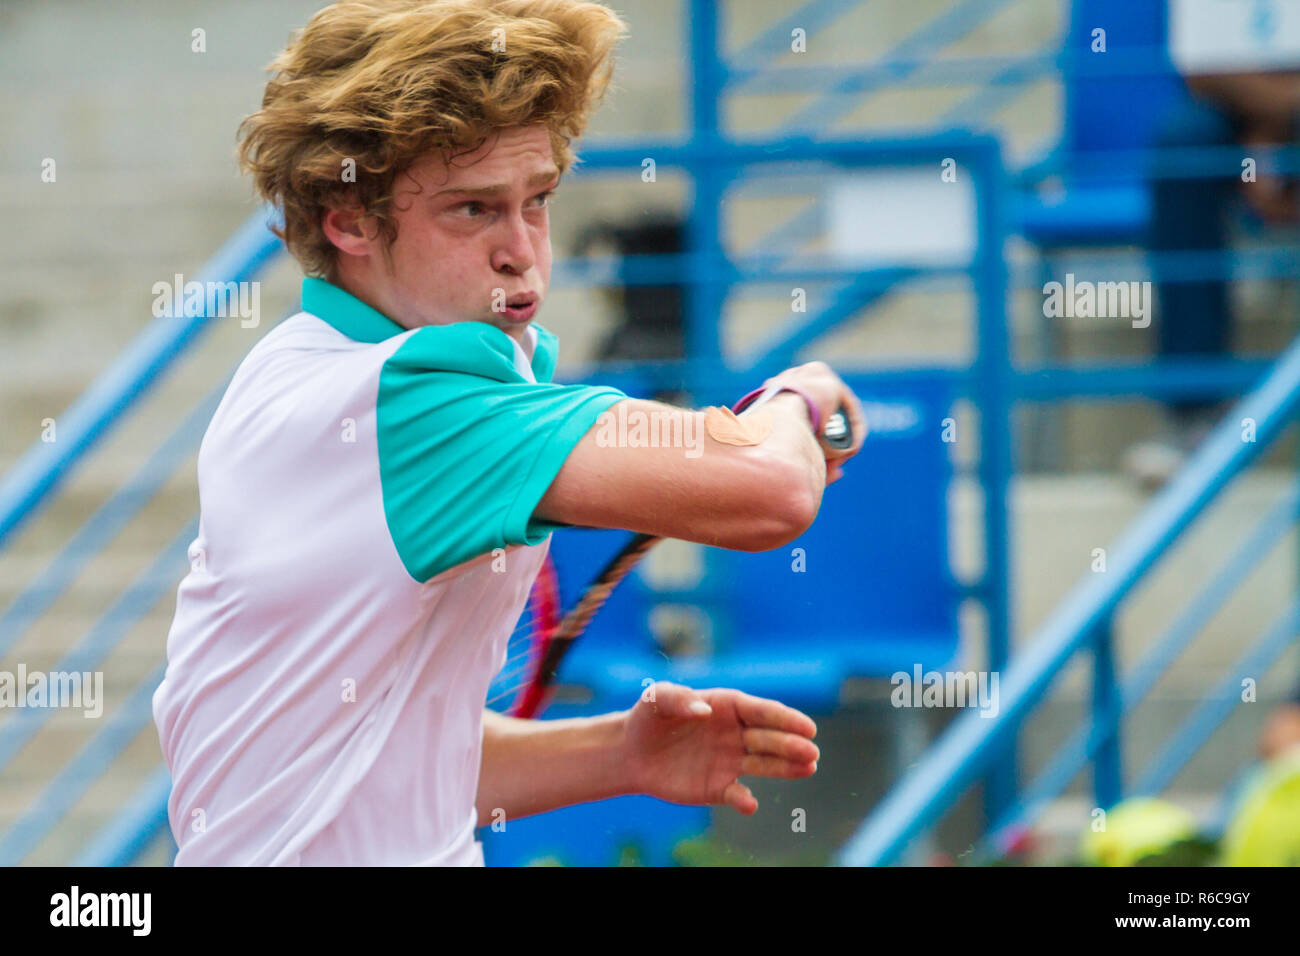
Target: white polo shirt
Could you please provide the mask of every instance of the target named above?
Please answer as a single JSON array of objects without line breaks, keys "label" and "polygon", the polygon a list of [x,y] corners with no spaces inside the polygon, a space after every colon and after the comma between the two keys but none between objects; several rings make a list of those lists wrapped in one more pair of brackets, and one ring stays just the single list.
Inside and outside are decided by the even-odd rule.
[{"label": "white polo shirt", "polygon": [[541,326],[530,326],[531,360],[511,336],[483,322],[405,329],[336,286],[310,277],[303,283],[302,310],[266,335],[243,360],[204,437],[198,461],[201,522],[167,642],[168,670],[153,699],[154,716],[173,781],[168,817],[179,848],[176,865],[353,865],[482,864],[481,848],[474,837],[484,701],[555,526],[531,515],[574,445],[623,393],[611,388],[553,384],[557,339]]}]

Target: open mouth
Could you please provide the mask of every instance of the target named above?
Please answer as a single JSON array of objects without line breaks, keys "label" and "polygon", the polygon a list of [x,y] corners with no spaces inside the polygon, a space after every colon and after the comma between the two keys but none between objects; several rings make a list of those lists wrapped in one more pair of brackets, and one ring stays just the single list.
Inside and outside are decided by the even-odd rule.
[{"label": "open mouth", "polygon": [[538,300],[534,293],[515,295],[507,300],[505,314],[513,320],[524,321],[530,320],[537,310]]}]

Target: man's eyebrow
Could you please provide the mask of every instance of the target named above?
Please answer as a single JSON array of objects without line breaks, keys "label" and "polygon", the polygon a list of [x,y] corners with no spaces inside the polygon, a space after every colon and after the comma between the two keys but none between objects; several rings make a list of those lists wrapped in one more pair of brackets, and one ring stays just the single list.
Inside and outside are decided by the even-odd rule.
[{"label": "man's eyebrow", "polygon": [[[435,199],[449,195],[472,197],[493,198],[509,192],[511,187],[505,183],[478,187],[450,187],[439,191],[431,197]],[[554,167],[549,170],[537,173],[530,177],[525,184],[526,189],[541,188],[557,181],[560,175],[559,169]]]}]

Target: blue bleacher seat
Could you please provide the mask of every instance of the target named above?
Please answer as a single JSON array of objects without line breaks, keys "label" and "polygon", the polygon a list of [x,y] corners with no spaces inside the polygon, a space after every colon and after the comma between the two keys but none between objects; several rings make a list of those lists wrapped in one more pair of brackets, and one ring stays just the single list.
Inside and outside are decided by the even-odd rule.
[{"label": "blue bleacher seat", "polygon": [[[1066,44],[1067,70],[1064,80],[1064,131],[1054,156],[1062,171],[1060,191],[1044,195],[1031,194],[1021,197],[1017,216],[1021,233],[1041,246],[1140,242],[1145,235],[1151,212],[1145,171],[1135,152],[1150,147],[1162,120],[1187,93],[1168,56],[1165,0],[1074,0]],[[1092,53],[1093,30],[1106,30],[1106,53]]]}]

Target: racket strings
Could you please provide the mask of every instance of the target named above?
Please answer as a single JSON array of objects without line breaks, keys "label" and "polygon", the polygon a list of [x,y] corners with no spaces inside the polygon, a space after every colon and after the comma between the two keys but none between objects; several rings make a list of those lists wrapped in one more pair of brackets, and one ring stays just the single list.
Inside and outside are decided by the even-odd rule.
[{"label": "racket strings", "polygon": [[[518,693],[530,680],[530,673],[540,664],[543,651],[549,640],[538,637],[536,628],[531,620],[516,627],[508,643],[507,656],[500,670],[491,685],[500,690],[488,699],[488,705],[502,701]],[[603,597],[608,595],[607,590],[599,603],[583,601],[585,611],[578,623],[583,627],[604,602]],[[520,649],[512,653],[509,647],[522,645]],[[580,609],[575,608],[570,617]],[[556,632],[562,628],[557,625]],[[526,635],[520,640],[521,633]]]},{"label": "racket strings", "polygon": [[[553,566],[547,566],[536,582],[525,614],[508,641],[506,659],[489,688],[488,707],[506,700],[516,706],[539,686],[548,685],[569,647],[605,603],[617,585],[632,571],[648,549],[661,539],[640,533],[624,546],[608,563],[594,582],[583,592],[576,605],[565,615],[552,605],[559,600]],[[526,630],[528,636],[520,642],[519,635]]]},{"label": "racket strings", "polygon": [[518,666],[510,674],[503,671],[493,683],[493,686],[499,688],[497,692],[487,699],[489,705],[515,697],[528,681],[528,676],[534,665],[531,660],[525,660],[522,666]]},{"label": "racket strings", "polygon": [[525,609],[507,641],[506,656],[489,689],[490,696],[486,702],[489,706],[504,701],[518,704],[541,662],[542,655],[559,622],[558,604],[559,600],[557,577],[549,555],[544,561],[533,583]]},{"label": "racket strings", "polygon": [[525,622],[517,626],[508,640],[506,657],[499,672],[494,678],[491,685],[496,691],[486,702],[490,705],[511,698],[521,690],[540,655],[541,645],[530,615],[524,614]]}]

